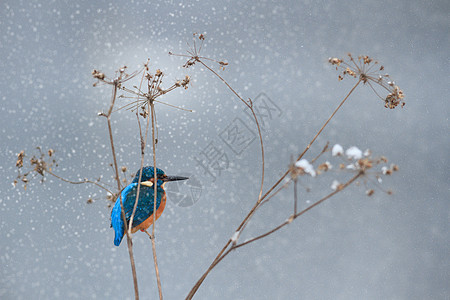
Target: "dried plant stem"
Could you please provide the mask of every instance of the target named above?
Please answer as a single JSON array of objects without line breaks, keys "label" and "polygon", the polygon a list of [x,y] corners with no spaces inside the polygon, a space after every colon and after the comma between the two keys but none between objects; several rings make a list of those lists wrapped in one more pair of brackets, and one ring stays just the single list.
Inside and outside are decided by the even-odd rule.
[{"label": "dried plant stem", "polygon": [[239,244],[233,245],[232,248],[235,249],[241,247],[258,240],[267,236],[277,231],[283,227],[289,224],[298,217],[327,200],[352,184],[356,180],[365,173],[362,171],[355,175],[345,183],[340,186],[340,188],[329,194],[303,210],[297,213],[295,213],[287,220],[281,224],[269,231],[265,233]]},{"label": "dried plant stem", "polygon": [[95,185],[111,194],[114,194],[109,189],[102,185],[97,182],[86,179],[85,179],[82,181],[71,181],[59,176],[52,172],[47,169],[46,168],[45,172],[55,177],[64,182],[72,184],[79,184],[90,183]]},{"label": "dried plant stem", "polygon": [[139,300],[139,293],[138,286],[137,275],[134,257],[133,251],[132,238],[128,231],[128,226],[126,221],[126,217],[124,212],[122,199],[121,198],[122,216],[125,220],[124,225],[125,223],[125,229],[127,240],[127,244],[130,260],[131,267],[132,271],[134,288],[135,294],[135,300]]},{"label": "dried plant stem", "polygon": [[[156,276],[159,295],[160,300],[163,299],[161,282],[157,259],[156,248],[155,236],[156,226],[156,218],[157,186],[157,174],[155,169],[154,176],[154,206],[153,214],[154,220],[153,218],[152,236],[151,240],[155,271]],[[149,101],[148,104],[150,106],[151,110],[152,135],[153,164],[156,169],[156,150],[155,127],[155,110],[153,101]]]},{"label": "dried plant stem", "polygon": [[[258,131],[258,135],[260,143],[261,155],[261,180],[260,189],[257,201],[256,200],[255,207],[256,207],[260,204],[263,199],[261,198],[262,194],[265,176],[265,158],[264,145],[260,125],[257,117],[255,112],[253,108],[253,103],[250,98],[247,103],[231,86],[228,82],[215,71],[206,64],[197,56],[195,59],[222,81],[235,95],[245,105],[250,109]],[[245,222],[238,228],[237,232],[241,232],[247,223]],[[252,216],[255,211],[256,210],[252,210],[250,216],[247,216],[247,221]],[[222,249],[221,254],[228,247],[229,243]],[[228,241],[231,242],[231,240]]]},{"label": "dried plant stem", "polygon": [[[297,157],[296,161],[300,160],[309,149],[323,130],[328,124],[333,117],[346,101],[356,88],[361,82],[361,80],[359,80],[353,87],[345,97],[327,120],[322,126],[301,154]],[[285,177],[289,174],[289,170],[287,170],[271,188],[266,192],[262,198],[263,199],[267,197],[273,190],[273,189],[277,187]]]},{"label": "dried plant stem", "polygon": [[256,126],[257,126],[258,134],[260,142],[262,166],[260,192],[259,191],[258,202],[261,197],[263,189],[265,174],[265,161],[264,148],[261,130],[259,122],[253,108],[253,104],[250,98],[248,102],[243,99],[228,83],[228,82],[215,71],[198,58],[197,57],[197,61],[200,63],[217,77],[235,94],[235,96],[239,98],[250,110],[253,116]]},{"label": "dried plant stem", "polygon": [[[231,237],[222,249],[205,272],[196,283],[191,290],[186,298],[187,299],[192,299],[196,292],[212,269],[223,259],[223,255],[229,253],[233,246],[227,251],[228,248],[232,242]],[[272,191],[284,180],[289,173],[288,169],[279,179],[263,196],[259,196],[255,204],[247,215],[238,227],[236,231],[241,231],[246,224],[250,219],[258,208],[262,201],[269,196]],[[328,124],[334,116],[361,82],[361,78],[357,82],[348,93],[326,121],[306,147],[302,153],[298,156],[297,161],[301,159],[304,155],[310,148],[317,138]],[[249,104],[242,99],[231,87],[223,78],[201,61],[199,62],[219,77],[249,108]]]},{"label": "dried plant stem", "polygon": [[111,147],[113,157],[115,177],[119,193],[121,207],[122,213],[122,217],[124,221],[125,226],[125,230],[127,238],[127,243],[132,273],[135,295],[135,299],[139,300],[138,283],[137,279],[137,275],[134,257],[132,243],[131,233],[129,229],[132,223],[128,226],[123,206],[123,202],[121,196],[121,184],[118,171],[118,167],[115,148],[114,146],[112,129],[111,122],[111,115],[113,111],[117,94],[117,90],[119,87],[120,81],[116,79],[113,83],[113,91],[112,95],[111,104],[107,114],[104,115],[107,119],[108,128]]},{"label": "dried plant stem", "polygon": [[357,81],[357,82],[348,93],[338,106],[316,134],[310,142],[305,149],[299,156],[296,161],[300,160],[309,149],[317,138],[328,124],[337,112],[339,110],[349,97],[354,91],[361,82],[361,79]]},{"label": "dried plant stem", "polygon": [[110,107],[106,116],[107,120],[109,135],[111,147],[113,158],[115,177],[116,183],[117,181],[117,185],[119,192],[121,189],[121,184],[119,176],[118,167],[115,149],[113,140],[113,136],[111,122],[111,115],[114,107],[117,94],[117,90],[119,86],[119,81],[117,80],[115,81],[114,82],[113,89],[113,93],[111,99],[111,103]]},{"label": "dried plant stem", "polygon": [[[141,151],[141,155],[140,168],[138,182],[135,202],[134,204],[132,213],[130,217],[129,224],[129,230],[128,234],[132,235],[131,234],[131,232],[132,224],[134,219],[135,213],[137,209],[138,201],[140,194],[140,189],[142,177],[142,171],[144,163],[145,151],[145,146],[148,135],[149,121],[148,117],[146,120],[147,120],[145,137],[145,139],[142,133],[142,129],[139,117],[138,110],[137,108],[136,110],[136,114],[139,130]],[[141,78],[140,85],[139,89],[140,88],[141,88],[144,78],[144,73]],[[138,101],[139,99],[139,94],[138,96]]]}]

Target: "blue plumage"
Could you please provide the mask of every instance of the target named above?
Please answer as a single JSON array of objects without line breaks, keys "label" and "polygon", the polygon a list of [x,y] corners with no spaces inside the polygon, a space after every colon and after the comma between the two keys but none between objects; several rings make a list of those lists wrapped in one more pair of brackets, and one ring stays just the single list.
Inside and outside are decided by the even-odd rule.
[{"label": "blue plumage", "polygon": [[[154,204],[154,187],[147,186],[143,185],[144,182],[149,181],[154,178],[154,167],[144,167],[141,182],[140,192],[138,204],[133,221],[132,227],[136,227],[143,222],[153,214]],[[127,222],[130,220],[136,199],[137,189],[140,171],[138,171],[131,184],[129,184],[126,188],[122,190],[121,195],[122,201]],[[120,196],[118,197],[111,213],[111,225],[115,232],[114,245],[119,246],[124,235],[125,228],[121,212]],[[164,194],[164,191],[161,185],[165,182],[158,178],[157,183],[157,188],[156,209],[158,209],[161,203],[161,199]],[[162,178],[166,175],[161,169],[156,168],[157,177]]]}]

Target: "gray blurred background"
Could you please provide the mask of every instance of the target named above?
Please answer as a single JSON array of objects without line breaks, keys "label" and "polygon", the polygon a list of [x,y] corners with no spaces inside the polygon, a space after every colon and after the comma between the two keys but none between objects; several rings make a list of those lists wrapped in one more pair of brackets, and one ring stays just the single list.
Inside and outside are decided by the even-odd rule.
[{"label": "gray blurred background", "polygon": [[[327,142],[369,149],[399,165],[400,171],[380,185],[395,192],[390,197],[368,182],[376,191],[372,197],[365,196],[365,185],[355,186],[320,206],[273,235],[232,253],[213,270],[197,293],[196,299],[449,299],[449,118],[449,1],[355,1],[253,1],[237,3],[233,1],[128,1],[2,1],[0,12],[1,97],[0,118],[1,161],[0,234],[0,299],[132,299],[134,295],[126,243],[115,248],[109,222],[110,210],[103,191],[92,185],[69,185],[48,176],[44,184],[32,177],[26,190],[11,185],[16,176],[15,159],[21,149],[30,156],[38,153],[35,147],[53,148],[59,165],[54,172],[69,179],[98,178],[112,184],[111,157],[105,119],[96,115],[108,107],[111,91],[108,86],[93,87],[92,69],[99,69],[111,76],[125,64],[131,72],[150,58],[150,68],[164,70],[166,87],[189,74],[193,85],[187,90],[173,92],[160,100],[195,111],[190,113],[157,104],[159,131],[157,165],[171,175],[190,175],[190,184],[168,186],[168,206],[157,224],[157,250],[165,299],[183,299],[256,201],[260,172],[258,142],[249,139],[245,147],[234,149],[225,143],[224,132],[237,121],[247,125],[250,133],[254,128],[242,105],[219,80],[199,65],[183,70],[184,59],[168,56],[168,51],[184,54],[194,32],[206,33],[203,55],[230,62],[226,70],[220,72],[242,96],[271,104],[274,114],[265,117],[264,136],[267,163],[265,190],[276,181],[307,143],[355,82],[349,79],[338,83],[336,70],[327,64],[327,57],[365,54],[378,58],[405,93],[407,106],[389,111],[368,87],[359,87],[305,157],[312,159]],[[125,109],[112,116],[120,164],[135,172],[139,166],[139,143],[135,115]],[[284,221],[292,211],[292,186],[258,212],[240,239],[245,240]],[[157,298],[151,246],[146,234],[138,233],[133,238],[141,298]],[[306,182],[300,188],[300,209],[328,192],[332,180],[346,178],[343,174],[335,173]],[[220,154],[222,170],[211,174],[201,165],[210,149]]]}]

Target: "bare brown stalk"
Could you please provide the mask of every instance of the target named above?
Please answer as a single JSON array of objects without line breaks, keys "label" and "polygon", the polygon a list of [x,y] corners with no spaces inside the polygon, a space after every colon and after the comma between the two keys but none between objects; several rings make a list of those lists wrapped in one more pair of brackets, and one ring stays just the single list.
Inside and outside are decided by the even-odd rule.
[{"label": "bare brown stalk", "polygon": [[[151,238],[153,256],[158,289],[159,295],[160,300],[163,299],[161,282],[157,259],[156,248],[155,236],[156,226],[156,218],[157,186],[157,174],[155,169],[154,173],[154,211],[153,209],[154,214],[154,218],[152,230],[152,240]],[[155,110],[153,101],[147,103],[151,109],[152,133],[152,140],[153,158],[153,162],[154,168],[156,168],[156,150],[155,127]]]},{"label": "bare brown stalk", "polygon": [[[131,230],[136,210],[137,210],[138,201],[140,194],[140,189],[142,177],[142,171],[144,163],[145,149],[145,144],[147,139],[148,133],[149,121],[147,117],[146,119],[147,121],[145,138],[143,137],[141,125],[138,112],[138,108],[136,111],[136,115],[139,129],[141,154],[140,156],[141,158],[140,165],[138,182],[136,195],[135,202],[133,208],[132,214],[131,214],[128,227],[129,229],[127,233],[127,234],[131,235]],[[141,88],[144,78],[145,71],[142,75],[140,82],[140,86],[139,89]],[[137,96],[139,101],[139,99],[140,95],[138,94]]]},{"label": "bare brown stalk", "polygon": [[[132,238],[131,231],[132,223],[132,219],[128,226],[127,223],[125,212],[123,205],[123,200],[121,195],[121,191],[120,180],[118,173],[118,168],[115,153],[114,145],[113,143],[111,126],[110,120],[110,116],[113,109],[114,103],[113,101],[108,114],[108,125],[113,154],[115,170],[117,177],[119,194],[121,206],[122,216],[124,223],[127,240],[127,246],[129,254],[131,267],[132,271],[133,282],[135,294],[135,300],[139,300],[139,293],[137,275],[135,262],[134,258]],[[117,85],[114,85],[114,98],[117,93]],[[139,195],[139,184],[138,185],[138,190],[137,195]],[[140,183],[141,178],[139,178],[139,183]]]},{"label": "bare brown stalk", "polygon": [[[131,230],[132,224],[137,207],[139,197],[140,189],[140,185],[142,177],[142,170],[144,166],[145,148],[149,130],[150,118],[149,114],[145,116],[146,122],[145,138],[143,135],[141,125],[139,117],[139,108],[137,107],[136,111],[136,115],[138,123],[140,136],[141,152],[141,157],[140,172],[138,182],[136,199],[134,205],[132,214],[130,218],[129,224],[129,233],[131,236]],[[146,95],[146,101],[147,107],[151,108],[152,137],[153,153],[153,164],[156,169],[155,130],[155,123],[154,116],[155,114],[153,101],[152,97],[154,97],[153,91],[150,87],[153,85],[149,84],[149,91]],[[152,245],[152,249],[154,261],[155,271],[157,279],[158,290],[160,299],[162,299],[162,290],[159,270],[157,262],[156,247],[155,243],[154,238],[151,239]],[[155,183],[154,188],[154,212],[156,212],[157,185]],[[137,106],[139,102],[139,98],[143,95],[141,93],[137,93],[138,100],[136,102]],[[152,235],[155,236],[155,220],[153,223],[153,230]],[[145,73],[144,73],[140,83],[139,92],[141,88]],[[160,84],[162,76],[158,76],[158,84]],[[156,172],[154,172],[154,183],[157,179],[156,176]],[[147,235],[149,233],[146,231]]]},{"label": "bare brown stalk", "polygon": [[133,283],[135,295],[135,300],[139,300],[139,293],[137,275],[135,262],[134,257],[132,239],[132,235],[129,233],[128,226],[126,219],[125,211],[123,205],[123,201],[122,196],[120,191],[119,194],[121,207],[122,217],[124,221],[125,230],[127,241],[127,245],[132,273]]},{"label": "bare brown stalk", "polygon": [[[289,224],[294,220],[308,211],[322,203],[343,190],[349,186],[364,174],[364,171],[360,171],[345,183],[341,185],[339,189],[337,189],[303,210],[299,212],[295,212],[290,218],[276,227],[269,231],[256,237],[250,239],[242,243],[238,244],[232,246],[233,250],[246,245],[263,238],[277,231],[285,226]],[[295,184],[294,187],[295,189]]]},{"label": "bare brown stalk", "polygon": [[[172,52],[169,52],[169,56],[170,55],[180,56],[189,58],[188,62],[183,67],[188,67],[195,64],[197,61],[201,64],[222,81],[237,98],[241,100],[241,102],[249,108],[252,113],[258,132],[258,135],[260,142],[262,166],[261,176],[260,193],[259,191],[258,202],[261,197],[263,189],[265,174],[265,162],[264,149],[262,135],[260,125],[257,117],[254,111],[253,106],[251,99],[249,99],[247,103],[231,86],[226,80],[204,62],[203,63],[203,59],[215,62],[219,64],[223,68],[229,64],[222,61],[219,61],[205,57],[199,56],[205,39],[205,34],[200,34],[194,33],[194,39],[193,48],[188,52],[190,56],[173,54]],[[198,50],[195,41],[195,36],[202,42]]]},{"label": "bare brown stalk", "polygon": [[326,152],[329,151],[329,142],[327,142],[326,145],[325,145],[320,153],[310,161],[311,165],[313,163],[321,156]]},{"label": "bare brown stalk", "polygon": [[[91,74],[100,81],[108,84],[113,85],[113,91],[111,99],[111,103],[107,114],[101,113],[100,116],[105,116],[107,119],[111,148],[113,156],[115,179],[117,183],[118,187],[118,197],[120,197],[120,201],[122,213],[122,217],[124,222],[126,237],[127,235],[127,244],[132,272],[135,295],[135,299],[138,300],[139,298],[138,281],[132,245],[132,237],[131,233],[132,221],[128,225],[127,222],[126,217],[123,205],[123,200],[121,196],[121,184],[119,175],[118,171],[118,167],[115,148],[114,146],[112,129],[111,122],[111,116],[114,110],[115,103],[117,95],[117,90],[122,87],[122,83],[132,78],[142,71],[135,72],[129,76],[125,74],[125,67],[119,70],[119,76],[115,80],[111,81],[107,81],[104,74],[96,70]],[[139,192],[139,184],[138,186],[138,194]],[[139,180],[140,183],[140,177]]]},{"label": "bare brown stalk", "polygon": [[121,184],[119,176],[118,167],[115,149],[113,139],[112,129],[111,122],[111,113],[112,113],[116,98],[119,81],[115,81],[114,84],[113,93],[111,99],[111,103],[110,108],[106,116],[107,120],[109,135],[111,147],[113,158],[115,177],[116,183],[117,181],[117,186],[118,190],[121,190]]},{"label": "bare brown stalk", "polygon": [[102,189],[111,194],[115,194],[114,193],[104,186],[100,184],[97,182],[86,179],[85,179],[81,181],[72,181],[59,176],[60,175],[57,175],[51,171],[47,169],[46,168],[45,172],[55,177],[64,182],[72,184],[79,184],[90,183],[95,185]]}]

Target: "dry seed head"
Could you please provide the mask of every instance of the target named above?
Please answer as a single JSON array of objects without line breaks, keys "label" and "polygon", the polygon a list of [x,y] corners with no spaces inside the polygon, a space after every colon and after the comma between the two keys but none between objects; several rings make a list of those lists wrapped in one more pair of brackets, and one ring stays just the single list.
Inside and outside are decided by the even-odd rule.
[{"label": "dry seed head", "polygon": [[23,158],[25,157],[25,153],[23,149],[17,156],[16,167],[20,168],[23,167]]},{"label": "dry seed head", "polygon": [[[384,70],[383,66],[373,68],[379,63],[367,55],[359,56],[356,60],[349,52],[347,61],[337,58],[330,58],[329,63],[334,66],[336,66],[336,70],[341,69],[341,74],[338,75],[338,81],[344,80],[345,76],[350,76],[354,78],[358,78],[362,82],[369,85],[378,97],[384,101],[386,108],[393,109],[399,105],[402,107],[405,105],[403,92],[393,81],[389,80],[389,74],[380,74],[379,72]],[[380,96],[384,93],[379,93],[374,87],[379,86],[383,92],[388,92],[387,96]]]},{"label": "dry seed head", "polygon": [[329,63],[333,64],[331,65],[336,65],[338,66],[344,61],[338,58],[331,58],[330,56],[329,61]]},{"label": "dry seed head", "polygon": [[186,90],[188,87],[189,82],[190,84],[190,76],[186,75],[184,80],[181,82],[181,86],[183,86]]},{"label": "dry seed head", "polygon": [[148,113],[146,109],[143,108],[143,110],[140,114],[144,119],[147,118]]},{"label": "dry seed head", "polygon": [[344,75],[347,74],[355,78],[356,78],[356,73],[348,67],[347,66],[346,70],[343,71]]},{"label": "dry seed head", "polygon": [[105,76],[105,74],[100,72],[100,71],[94,69],[92,72],[93,77],[100,80],[104,80]]},{"label": "dry seed head", "polygon": [[372,160],[371,160],[368,158],[358,159],[358,165],[361,170],[366,170],[372,168],[373,164]]},{"label": "dry seed head", "polygon": [[371,58],[368,56],[360,56],[359,59],[361,59],[362,57],[364,64],[370,64],[372,62],[372,58]]}]

